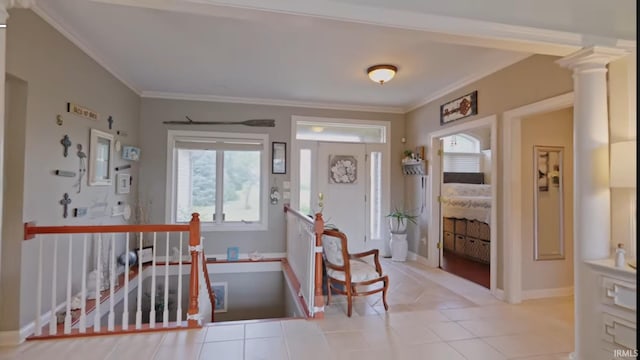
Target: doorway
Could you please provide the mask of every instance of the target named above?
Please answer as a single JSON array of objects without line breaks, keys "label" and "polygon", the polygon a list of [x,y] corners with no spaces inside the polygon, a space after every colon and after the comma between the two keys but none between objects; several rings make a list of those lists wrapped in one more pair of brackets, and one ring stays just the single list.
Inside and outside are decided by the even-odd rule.
[{"label": "doorway", "polygon": [[[485,279],[482,286],[488,287],[495,296],[497,281],[497,241],[496,230],[498,180],[496,176],[497,172],[497,117],[493,115],[481,119],[453,126],[430,134],[430,142],[432,147],[431,170],[432,175],[428,180],[429,195],[432,211],[429,218],[430,227],[429,231],[428,252],[429,265],[434,267],[463,265],[456,275],[465,277],[465,273],[475,272],[473,268],[469,269],[469,264],[489,269],[488,285]],[[479,162],[477,170],[470,176],[458,171],[444,171],[458,169],[450,164],[444,165],[442,152],[444,145],[442,139],[452,140],[452,135],[457,135],[456,141],[461,142],[465,139],[478,139],[479,145],[475,156]],[[441,201],[454,195],[465,197],[464,199],[451,199],[453,206],[459,200],[469,200],[469,194],[475,194],[475,208],[484,208],[473,215],[461,213],[454,206],[444,209]],[[469,159],[459,154],[450,154],[451,163],[457,166]],[[482,156],[490,158],[482,164]],[[452,261],[464,259],[454,265]],[[484,185],[480,190],[474,185]],[[460,245],[456,248],[456,236]],[[445,257],[445,247],[449,256]],[[479,171],[482,165],[485,171]],[[478,195],[479,191],[484,193]]]},{"label": "doorway", "polygon": [[339,119],[314,118],[294,116],[292,126],[293,134],[291,188],[291,206],[306,214],[312,215],[317,212],[322,212],[326,225],[338,228],[348,236],[348,251],[353,252],[360,252],[372,249],[379,249],[382,255],[389,253],[387,236],[388,231],[384,217],[388,210],[389,198],[389,144],[387,140],[390,123],[383,121],[370,121]]}]

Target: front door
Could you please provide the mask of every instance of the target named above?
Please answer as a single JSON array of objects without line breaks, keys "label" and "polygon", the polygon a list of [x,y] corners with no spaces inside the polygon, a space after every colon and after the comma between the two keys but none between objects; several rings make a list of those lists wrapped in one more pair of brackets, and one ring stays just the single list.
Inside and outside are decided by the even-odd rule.
[{"label": "front door", "polygon": [[365,164],[366,144],[319,142],[316,160],[316,165],[312,170],[317,172],[313,175],[316,180],[318,193],[322,193],[323,201],[323,216],[326,223],[334,226],[347,235],[348,241],[348,249],[350,253],[360,252],[366,250],[367,218],[366,192],[369,175]]}]

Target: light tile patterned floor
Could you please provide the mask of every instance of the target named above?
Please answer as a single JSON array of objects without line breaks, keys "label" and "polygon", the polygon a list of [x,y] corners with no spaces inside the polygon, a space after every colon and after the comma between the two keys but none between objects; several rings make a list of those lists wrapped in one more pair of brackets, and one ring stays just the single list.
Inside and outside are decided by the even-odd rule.
[{"label": "light tile patterned floor", "polygon": [[518,305],[510,305],[497,300],[484,288],[436,269],[432,269],[414,262],[398,263],[384,260],[383,269],[390,275],[389,312],[385,312],[378,294],[357,300],[352,318],[346,318],[346,303],[344,298],[334,297],[332,304],[326,308],[326,319],[318,321],[292,320],[260,322],[222,323],[197,330],[49,341],[29,341],[17,347],[0,347],[0,359],[59,359],[63,360],[84,359],[115,359],[119,360],[162,359],[219,359],[230,360],[241,359],[306,360],[348,359],[389,360],[393,359],[474,360],[526,359],[546,360],[567,359],[573,347],[573,297],[527,301]]}]

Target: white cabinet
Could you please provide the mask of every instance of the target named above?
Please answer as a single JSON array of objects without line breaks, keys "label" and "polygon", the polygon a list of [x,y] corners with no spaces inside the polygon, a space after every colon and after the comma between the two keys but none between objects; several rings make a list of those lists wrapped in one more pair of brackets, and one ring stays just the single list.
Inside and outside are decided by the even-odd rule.
[{"label": "white cabinet", "polygon": [[[636,337],[637,330],[636,315],[636,299],[637,295],[636,282],[636,270],[629,267],[621,268],[616,268],[612,259],[587,261],[598,280],[598,286],[599,298],[597,302],[599,319],[598,324],[600,336],[600,349],[603,354],[608,354],[607,358],[616,359],[626,359],[628,355],[634,355],[637,348]],[[630,356],[627,358],[636,358]]]}]

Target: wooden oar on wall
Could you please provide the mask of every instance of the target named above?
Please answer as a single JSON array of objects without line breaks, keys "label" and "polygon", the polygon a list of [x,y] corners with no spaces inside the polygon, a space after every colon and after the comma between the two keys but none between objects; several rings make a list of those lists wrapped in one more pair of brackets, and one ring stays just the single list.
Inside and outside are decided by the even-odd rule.
[{"label": "wooden oar on wall", "polygon": [[192,125],[241,125],[255,127],[275,127],[275,119],[254,119],[237,122],[213,121],[194,121],[187,116],[184,117],[188,120],[186,121],[164,121],[163,124],[169,124]]}]

